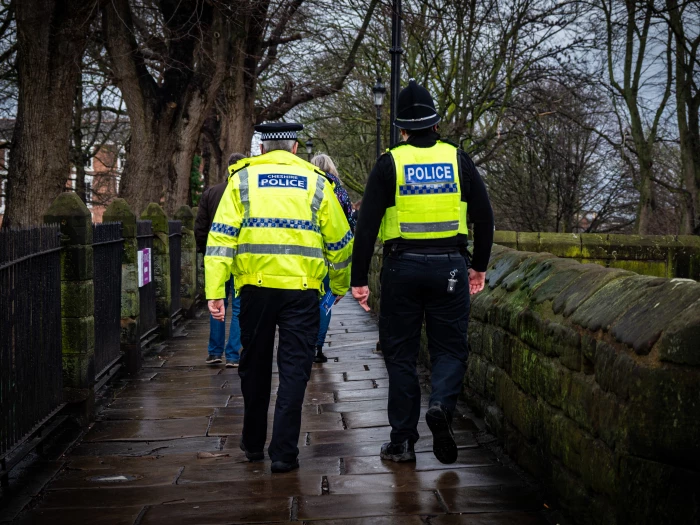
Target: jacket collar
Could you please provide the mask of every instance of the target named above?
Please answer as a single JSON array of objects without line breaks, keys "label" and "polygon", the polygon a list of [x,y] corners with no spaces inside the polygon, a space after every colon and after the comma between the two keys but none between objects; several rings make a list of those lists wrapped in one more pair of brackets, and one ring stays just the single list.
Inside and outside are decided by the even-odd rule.
[{"label": "jacket collar", "polygon": [[292,165],[313,171],[322,175],[322,171],[312,164],[289,152],[282,150],[276,150],[253,157],[242,159],[236,163],[229,167],[229,177],[244,168],[249,166],[272,165]]}]

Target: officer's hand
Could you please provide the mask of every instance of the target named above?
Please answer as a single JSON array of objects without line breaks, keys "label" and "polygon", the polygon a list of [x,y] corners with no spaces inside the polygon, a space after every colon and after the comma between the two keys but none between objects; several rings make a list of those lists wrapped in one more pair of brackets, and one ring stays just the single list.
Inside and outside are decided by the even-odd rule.
[{"label": "officer's hand", "polygon": [[486,272],[479,272],[469,268],[469,287],[470,295],[476,294],[483,290],[485,283],[485,278]]},{"label": "officer's hand", "polygon": [[337,305],[340,300],[345,296],[342,295],[336,295],[335,298],[334,305]]},{"label": "officer's hand", "polygon": [[352,287],[352,295],[358,302],[363,309],[368,312],[371,310],[367,303],[370,292],[368,286],[362,286],[360,287]]},{"label": "officer's hand", "polygon": [[214,319],[220,321],[225,321],[225,308],[223,299],[217,299],[215,300],[208,300],[208,307],[211,314]]}]

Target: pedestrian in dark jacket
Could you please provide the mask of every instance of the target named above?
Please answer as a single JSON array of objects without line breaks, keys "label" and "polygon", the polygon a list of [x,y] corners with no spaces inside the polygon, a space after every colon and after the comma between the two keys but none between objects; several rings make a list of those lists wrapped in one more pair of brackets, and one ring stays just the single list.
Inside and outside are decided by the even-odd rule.
[{"label": "pedestrian in dark jacket", "polygon": [[[233,368],[237,367],[240,360],[241,338],[238,316],[240,311],[240,300],[234,295],[231,300],[232,310],[232,315],[228,341],[225,344],[225,324],[210,317],[210,334],[206,364],[221,364],[225,349],[226,367]],[[207,238],[220,201],[227,187],[227,181],[208,188],[204,191],[200,200],[195,225],[195,235],[197,251],[201,253],[205,253]],[[228,295],[234,291],[232,276],[226,286],[225,308],[228,308]],[[239,153],[232,153],[228,160],[228,166],[246,157]]]}]

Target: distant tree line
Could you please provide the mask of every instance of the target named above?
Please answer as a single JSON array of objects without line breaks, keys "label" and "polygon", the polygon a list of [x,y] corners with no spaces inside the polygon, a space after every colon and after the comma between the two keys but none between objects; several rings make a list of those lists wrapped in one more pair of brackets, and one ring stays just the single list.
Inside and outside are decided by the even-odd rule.
[{"label": "distant tree line", "polygon": [[[441,136],[461,145],[471,155],[486,180],[495,209],[497,228],[523,231],[673,233],[700,234],[700,136],[698,128],[700,101],[700,2],[628,0],[557,1],[553,0],[420,0],[404,3],[404,81],[413,76],[432,91],[443,117],[440,127]],[[343,92],[303,109],[323,147],[340,157],[345,182],[359,194],[374,160],[375,123],[370,88],[377,76],[388,79],[387,45],[390,35],[388,7],[383,5],[383,17],[376,17],[359,55],[361,60]],[[382,136],[386,147],[390,129],[385,118]]]},{"label": "distant tree line", "polygon": [[[375,115],[370,88],[377,78],[389,79],[390,0],[361,0],[0,0],[0,115],[13,121],[5,226],[32,224],[66,183],[72,165],[76,172],[76,191],[84,196],[84,162],[96,147],[114,142],[125,159],[119,191],[138,210],[161,198],[170,211],[195,198],[198,182],[192,163],[202,161],[205,186],[224,180],[226,157],[233,151],[249,152],[254,124],[284,118],[302,120],[313,143],[336,158],[344,182],[359,199],[374,161]],[[440,133],[469,152],[485,178],[495,209],[498,228],[526,231],[671,233],[700,234],[700,2],[687,0],[404,0],[402,79],[415,78],[431,90],[442,115]],[[389,136],[388,99],[381,128],[384,147]]]}]

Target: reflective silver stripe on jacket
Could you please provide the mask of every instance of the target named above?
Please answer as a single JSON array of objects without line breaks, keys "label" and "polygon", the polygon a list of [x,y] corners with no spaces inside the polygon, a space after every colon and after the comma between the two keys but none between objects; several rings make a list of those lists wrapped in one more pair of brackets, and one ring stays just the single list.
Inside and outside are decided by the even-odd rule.
[{"label": "reflective silver stripe on jacket", "polygon": [[352,260],[352,255],[345,260],[341,262],[337,263],[330,263],[333,269],[336,270],[344,269],[350,265]]},{"label": "reflective silver stripe on jacket", "polygon": [[318,175],[317,180],[315,191],[312,201],[311,205],[312,217],[312,221],[315,225],[317,222],[317,214],[322,202],[324,195],[324,191],[325,179],[322,175]]},{"label": "reflective silver stripe on jacket", "polygon": [[240,183],[239,188],[239,192],[242,205],[244,209],[244,219],[249,218],[250,211],[249,200],[249,176],[247,168],[245,168],[239,172]]},{"label": "reflective silver stripe on jacket", "polygon": [[268,244],[239,244],[237,250],[238,254],[249,253],[259,255],[298,255],[313,258],[324,259],[323,250],[320,248],[308,247],[304,246],[294,245]]},{"label": "reflective silver stripe on jacket", "polygon": [[207,256],[217,256],[233,258],[235,254],[235,250],[231,247],[219,246],[207,246],[205,254]]},{"label": "reflective silver stripe on jacket", "polygon": [[439,232],[445,232],[459,229],[459,220],[456,221],[452,221],[429,223],[400,223],[400,231],[407,233],[416,233]]}]

